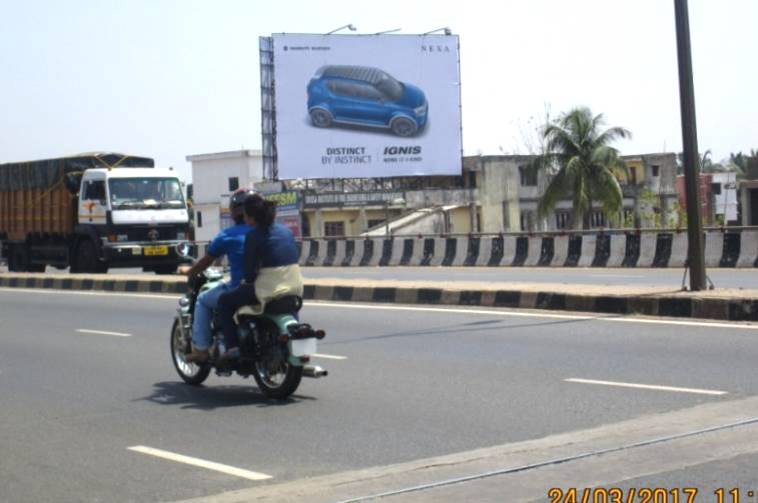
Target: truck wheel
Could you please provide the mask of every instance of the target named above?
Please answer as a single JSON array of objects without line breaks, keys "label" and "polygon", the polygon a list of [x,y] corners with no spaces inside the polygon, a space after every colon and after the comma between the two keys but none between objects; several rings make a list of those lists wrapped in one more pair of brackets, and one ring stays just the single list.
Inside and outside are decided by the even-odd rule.
[{"label": "truck wheel", "polygon": [[25,247],[16,245],[8,247],[8,268],[9,272],[23,272],[27,271],[27,257],[25,251]]},{"label": "truck wheel", "polygon": [[107,266],[98,260],[95,244],[90,240],[88,239],[83,241],[78,245],[74,261],[74,265],[71,272],[92,273],[102,273],[107,272]]}]

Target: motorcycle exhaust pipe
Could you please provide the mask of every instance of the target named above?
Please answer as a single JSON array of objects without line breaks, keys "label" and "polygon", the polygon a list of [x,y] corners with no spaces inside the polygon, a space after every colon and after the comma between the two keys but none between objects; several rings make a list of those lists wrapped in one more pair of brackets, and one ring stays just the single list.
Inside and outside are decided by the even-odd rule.
[{"label": "motorcycle exhaust pipe", "polygon": [[311,378],[319,378],[328,376],[328,371],[319,366],[312,366],[308,365],[303,367],[303,376]]}]

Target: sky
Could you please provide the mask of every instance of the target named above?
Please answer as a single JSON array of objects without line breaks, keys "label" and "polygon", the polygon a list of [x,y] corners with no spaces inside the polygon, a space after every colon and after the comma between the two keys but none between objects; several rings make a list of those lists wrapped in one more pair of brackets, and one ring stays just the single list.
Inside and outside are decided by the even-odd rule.
[{"label": "sky", "polygon": [[[103,150],[152,156],[161,167],[173,167],[186,179],[191,175],[186,155],[260,147],[260,103],[258,37],[278,33],[324,33],[350,22],[363,34],[399,28],[407,35],[449,26],[460,38],[464,154],[527,153],[536,126],[548,107],[554,116],[580,104],[606,116],[609,125],[630,128],[634,138],[615,145],[625,154],[682,150],[673,0],[501,0],[497,1],[393,0],[366,3],[355,0],[212,0],[66,0],[0,0],[0,162],[21,161]],[[756,22],[758,10],[757,0],[690,0],[690,10],[700,151],[711,150],[715,161],[758,146],[758,79]]]}]

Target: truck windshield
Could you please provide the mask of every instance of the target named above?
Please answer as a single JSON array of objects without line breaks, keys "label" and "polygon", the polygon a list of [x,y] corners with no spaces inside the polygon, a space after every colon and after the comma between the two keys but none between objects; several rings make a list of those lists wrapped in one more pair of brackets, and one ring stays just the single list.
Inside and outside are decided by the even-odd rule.
[{"label": "truck windshield", "polygon": [[179,182],[176,178],[115,178],[109,180],[110,198],[112,208],[116,210],[121,209],[185,209],[185,202]]}]

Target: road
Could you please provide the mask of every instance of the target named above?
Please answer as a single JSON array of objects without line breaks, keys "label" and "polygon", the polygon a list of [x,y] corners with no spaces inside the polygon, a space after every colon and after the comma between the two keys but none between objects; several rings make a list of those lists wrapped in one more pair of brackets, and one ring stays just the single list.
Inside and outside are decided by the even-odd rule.
[{"label": "road", "polygon": [[[307,267],[302,269],[307,278],[337,278],[440,281],[468,281],[472,282],[487,281],[502,283],[513,282],[527,282],[556,284],[605,285],[660,286],[680,287],[682,283],[683,269],[640,269],[574,268],[522,268],[422,267]],[[738,288],[753,289],[758,288],[758,269],[708,269],[708,275],[718,288]],[[111,269],[112,274],[142,274],[141,269]],[[56,269],[48,267],[47,273],[60,273]],[[0,272],[7,270],[0,267]]]},{"label": "road", "polygon": [[[685,410],[703,404],[724,404],[758,395],[758,326],[736,324],[706,325],[659,320],[596,318],[564,313],[309,303],[302,316],[330,334],[321,345],[319,363],[331,371],[329,378],[304,381],[294,398],[281,404],[266,401],[249,380],[212,376],[203,388],[181,385],[168,356],[168,334],[177,298],[171,297],[0,289],[0,322],[3,348],[0,352],[0,474],[4,501],[168,501],[299,480],[361,468],[378,467],[593,428],[668,411]],[[269,481],[255,481],[129,450],[138,445],[270,475]],[[755,480],[754,455],[747,454],[734,460],[702,462],[701,470],[719,474],[723,483]],[[661,473],[664,482],[686,467],[667,466]],[[649,389],[612,386],[589,381],[651,385]]]}]

